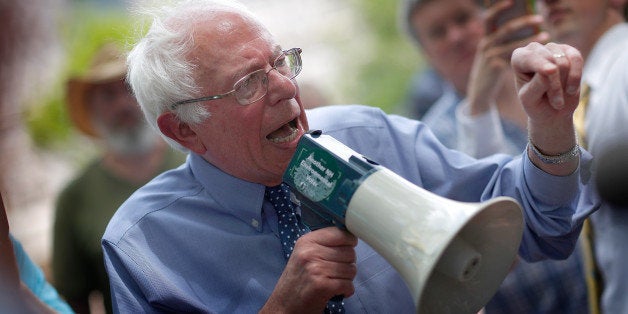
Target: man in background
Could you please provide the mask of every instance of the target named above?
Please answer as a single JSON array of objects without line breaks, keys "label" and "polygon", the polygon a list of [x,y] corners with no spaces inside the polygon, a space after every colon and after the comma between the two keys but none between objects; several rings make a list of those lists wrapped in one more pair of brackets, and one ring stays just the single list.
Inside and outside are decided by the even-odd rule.
[{"label": "man in background", "polygon": [[[496,1],[492,6],[484,7],[475,0],[403,0],[401,4],[401,23],[411,39],[424,53],[428,61],[445,80],[445,92],[422,119],[447,147],[464,151],[477,159],[498,153],[517,155],[527,148],[528,134],[526,127],[527,116],[518,103],[513,74],[509,64],[512,51],[517,47],[532,41],[546,41],[550,35],[545,32],[530,32],[525,36],[516,36],[523,29],[539,29],[543,19],[533,13],[509,20],[499,27],[492,26],[514,3],[505,1]],[[531,263],[521,260],[515,265],[485,309],[487,314],[514,313],[587,313],[587,293],[582,260],[578,250],[568,258],[561,261],[549,260]]]},{"label": "man in background", "polygon": [[101,150],[100,155],[88,164],[62,191],[57,200],[54,226],[53,265],[54,280],[59,291],[78,313],[88,313],[90,295],[94,292],[102,294],[106,311],[112,313],[108,279],[105,272],[100,239],[110,218],[123,201],[138,188],[163,171],[176,167],[183,162],[183,156],[168,148],[158,134],[149,128],[134,97],[125,83],[126,67],[123,54],[115,44],[107,43],[97,52],[86,74],[70,78],[67,85],[67,101],[69,114],[77,129],[92,138]]},{"label": "man in background", "polygon": [[[546,29],[556,41],[569,44],[580,50],[585,60],[581,91],[582,99],[574,117],[580,136],[580,142],[597,158],[602,156],[617,143],[626,143],[628,136],[628,24],[626,20],[627,0],[542,0],[537,2],[539,13],[544,17]],[[628,236],[628,208],[605,201],[597,213],[591,216],[592,236],[595,260],[602,277],[602,282],[596,282],[601,293],[600,307],[601,313],[628,313],[628,299],[625,294],[628,289],[628,270],[625,266],[625,262],[628,258],[628,247],[624,241]],[[613,165],[620,170],[621,164]],[[597,302],[596,295],[591,302]],[[593,308],[592,314],[599,309]]]}]

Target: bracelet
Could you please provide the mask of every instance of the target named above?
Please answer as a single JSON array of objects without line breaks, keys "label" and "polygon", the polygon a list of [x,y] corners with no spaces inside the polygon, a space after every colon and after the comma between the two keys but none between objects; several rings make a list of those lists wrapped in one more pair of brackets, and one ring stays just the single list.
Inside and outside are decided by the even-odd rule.
[{"label": "bracelet", "polygon": [[538,157],[540,161],[546,164],[560,164],[568,162],[579,156],[580,152],[579,145],[576,143],[573,148],[566,152],[558,155],[546,155],[540,152],[531,140],[529,138],[528,145],[533,153]]}]

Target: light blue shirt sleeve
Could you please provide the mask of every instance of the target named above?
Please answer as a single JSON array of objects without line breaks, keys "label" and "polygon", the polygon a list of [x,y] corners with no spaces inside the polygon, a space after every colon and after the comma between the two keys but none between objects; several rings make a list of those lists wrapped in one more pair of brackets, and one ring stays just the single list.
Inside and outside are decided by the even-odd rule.
[{"label": "light blue shirt sleeve", "polygon": [[346,106],[333,108],[326,107],[309,112],[310,128],[318,128],[342,141],[356,151],[387,167],[412,182],[432,192],[451,199],[468,202],[484,201],[500,195],[514,197],[524,210],[525,230],[519,253],[529,262],[546,258],[564,259],[573,251],[584,219],[599,207],[599,199],[589,183],[591,179],[591,155],[582,149],[580,166],[572,175],[560,177],[547,174],[531,163],[525,151],[517,156],[495,155],[482,159],[475,159],[463,153],[448,149],[439,142],[426,125],[417,121],[394,115],[386,115],[379,109],[360,106]]},{"label": "light blue shirt sleeve", "polygon": [[74,313],[68,304],[60,297],[55,288],[48,283],[45,278],[43,272],[30,258],[24,250],[20,242],[15,239],[10,235],[21,279],[37,298],[59,313],[65,314],[68,313]]}]

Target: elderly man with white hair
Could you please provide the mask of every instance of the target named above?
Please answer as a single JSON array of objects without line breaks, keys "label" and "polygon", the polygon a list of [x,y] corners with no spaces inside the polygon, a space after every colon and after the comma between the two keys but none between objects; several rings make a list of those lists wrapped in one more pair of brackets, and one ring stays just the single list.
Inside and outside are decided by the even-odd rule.
[{"label": "elderly man with white hair", "polygon": [[397,271],[377,252],[348,232],[333,226],[299,234],[283,246],[281,230],[288,223],[300,230],[298,213],[288,197],[284,203],[290,210],[273,206],[275,193],[287,192],[281,178],[301,138],[309,129],[319,129],[421,187],[445,197],[465,202],[482,201],[500,195],[515,197],[521,204],[527,221],[519,252],[526,259],[563,258],[572,252],[583,220],[595,209],[598,202],[587,183],[591,157],[577,146],[571,117],[577,103],[582,63],[580,52],[566,45],[534,44],[515,51],[512,62],[523,106],[529,115],[530,147],[521,157],[495,156],[479,160],[443,147],[421,122],[385,114],[377,108],[362,106],[326,106],[305,112],[295,78],[302,68],[301,48],[283,48],[254,15],[235,2],[206,0],[182,2],[161,11],[146,34],[128,55],[130,84],[149,122],[175,145],[190,152],[185,165],[163,174],[138,190],[123,204],[109,223],[102,242],[116,312],[126,313],[142,312],[265,313],[297,312],[404,313],[415,312],[413,299]]}]

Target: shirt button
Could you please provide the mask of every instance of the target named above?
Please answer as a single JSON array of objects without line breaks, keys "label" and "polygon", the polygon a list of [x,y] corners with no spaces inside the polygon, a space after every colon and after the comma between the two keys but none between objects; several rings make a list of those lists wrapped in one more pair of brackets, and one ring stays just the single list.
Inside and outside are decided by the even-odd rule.
[{"label": "shirt button", "polygon": [[251,221],[251,225],[256,228],[258,227],[259,223],[256,219],[252,219]]}]

